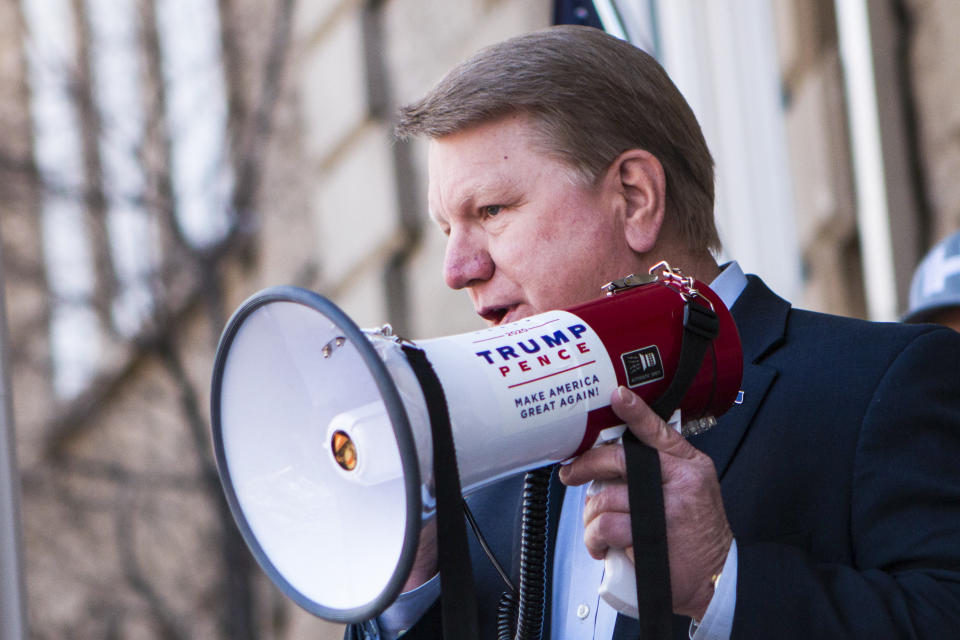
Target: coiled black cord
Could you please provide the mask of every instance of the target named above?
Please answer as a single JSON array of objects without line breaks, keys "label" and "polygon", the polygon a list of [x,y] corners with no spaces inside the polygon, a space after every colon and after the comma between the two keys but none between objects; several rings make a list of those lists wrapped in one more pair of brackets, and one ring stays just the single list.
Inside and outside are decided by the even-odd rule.
[{"label": "coiled black cord", "polygon": [[514,633],[514,629],[516,625],[516,596],[515,592],[509,591],[505,591],[499,600],[497,614],[497,640],[513,640]]},{"label": "coiled black cord", "polygon": [[549,483],[553,467],[543,467],[529,472],[524,476],[522,511],[519,594],[504,592],[498,607],[498,640],[538,640],[542,639],[546,594],[546,575]]}]

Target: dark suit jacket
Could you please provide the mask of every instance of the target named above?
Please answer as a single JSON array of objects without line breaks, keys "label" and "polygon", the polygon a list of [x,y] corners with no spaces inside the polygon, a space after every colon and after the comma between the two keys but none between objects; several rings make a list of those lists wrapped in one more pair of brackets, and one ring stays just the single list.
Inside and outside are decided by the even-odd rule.
[{"label": "dark suit jacket", "polygon": [[[744,349],[743,403],[730,409],[715,428],[691,440],[714,460],[721,482],[726,512],[738,545],[738,579],[733,638],[960,638],[960,334],[938,326],[871,323],[793,309],[752,275],[733,309]],[[516,507],[515,485],[495,486],[476,498],[494,518]],[[473,554],[482,599],[484,588],[500,589],[480,556]],[[434,609],[423,619],[427,632],[414,628],[408,638],[438,638]],[[620,616],[614,640],[636,639],[636,622]],[[495,612],[481,603],[481,616],[488,620],[480,637],[491,638]],[[675,638],[686,638],[688,620],[676,617]],[[503,529],[501,522],[481,526]]]}]

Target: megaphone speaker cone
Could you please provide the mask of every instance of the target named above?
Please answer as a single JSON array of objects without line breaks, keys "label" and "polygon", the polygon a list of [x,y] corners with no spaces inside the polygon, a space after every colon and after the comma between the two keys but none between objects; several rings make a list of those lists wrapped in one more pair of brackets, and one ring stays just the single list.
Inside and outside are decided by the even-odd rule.
[{"label": "megaphone speaker cone", "polygon": [[[234,315],[224,333],[215,366],[212,402],[213,436],[218,467],[232,512],[258,562],[283,591],[309,612],[331,620],[348,621],[368,618],[382,610],[398,594],[413,559],[421,521],[420,484],[414,445],[403,406],[381,360],[361,331],[325,298],[299,289],[276,287],[251,298]],[[348,475],[363,470],[364,463],[373,469],[366,474],[368,482],[355,482]],[[380,460],[364,460],[357,446],[362,444]],[[392,470],[371,478],[380,463]]]}]

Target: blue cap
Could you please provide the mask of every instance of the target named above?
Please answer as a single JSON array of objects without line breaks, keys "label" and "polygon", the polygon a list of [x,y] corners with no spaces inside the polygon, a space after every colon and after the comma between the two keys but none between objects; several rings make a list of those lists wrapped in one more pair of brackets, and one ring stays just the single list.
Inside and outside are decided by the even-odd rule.
[{"label": "blue cap", "polygon": [[910,289],[908,310],[902,319],[906,322],[926,322],[936,310],[960,305],[960,232],[956,232],[939,243],[926,255],[914,273]]}]

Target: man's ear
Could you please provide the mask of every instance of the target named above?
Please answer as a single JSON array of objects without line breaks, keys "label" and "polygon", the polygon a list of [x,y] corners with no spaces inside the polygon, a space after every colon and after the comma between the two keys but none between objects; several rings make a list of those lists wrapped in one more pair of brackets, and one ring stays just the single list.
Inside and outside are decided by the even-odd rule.
[{"label": "man's ear", "polygon": [[641,149],[632,149],[621,153],[610,167],[611,177],[625,204],[623,224],[625,236],[628,244],[635,252],[643,254],[651,251],[658,241],[664,223],[666,192],[666,178],[664,170],[660,162],[653,154]]}]

